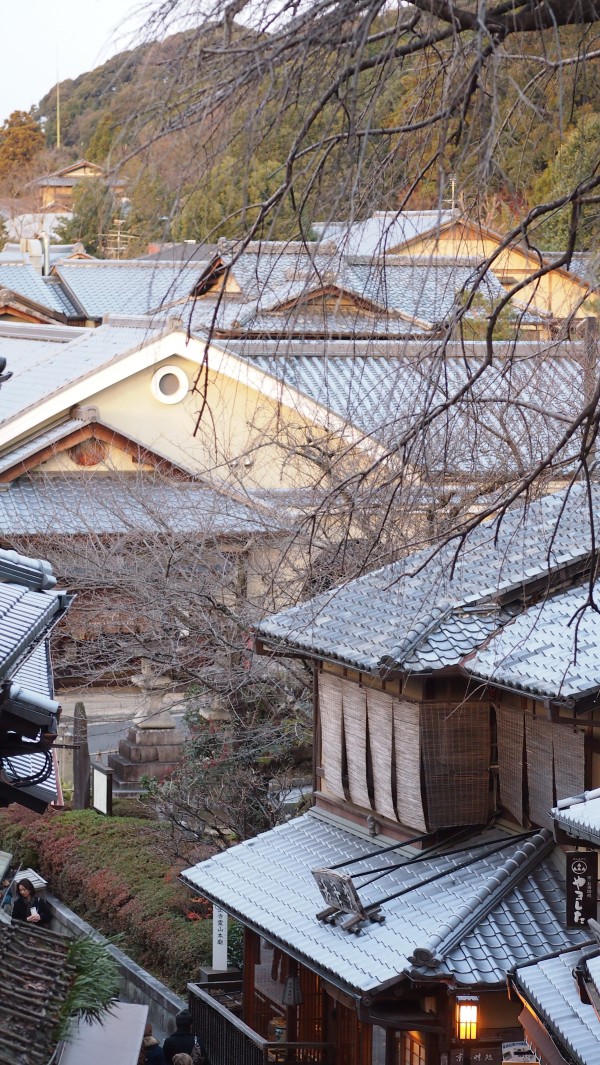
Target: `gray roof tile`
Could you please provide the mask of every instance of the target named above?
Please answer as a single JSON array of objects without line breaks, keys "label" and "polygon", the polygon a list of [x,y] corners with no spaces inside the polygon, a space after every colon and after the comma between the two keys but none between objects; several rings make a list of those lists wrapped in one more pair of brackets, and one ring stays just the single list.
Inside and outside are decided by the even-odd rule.
[{"label": "gray roof tile", "polygon": [[47,280],[30,264],[10,264],[0,263],[0,288],[5,288],[55,312],[65,313],[66,307],[64,296],[58,294],[56,286]]},{"label": "gray roof tile", "polygon": [[[588,563],[592,540],[588,512],[582,502],[586,497],[585,485],[574,485],[570,491],[547,496],[527,507],[509,511],[498,525],[494,521],[478,526],[467,538],[455,561],[456,547],[451,541],[436,552],[426,549],[264,620],[256,629],[261,637],[326,658],[342,661],[368,672],[384,672],[386,668],[423,670],[424,664],[418,657],[422,647],[431,647],[432,638],[450,642],[450,648],[443,655],[444,664],[457,664],[466,652],[475,650],[485,636],[486,621],[467,626],[461,622],[467,608],[479,604],[491,619],[498,615],[493,600],[517,590],[528,580],[544,577],[560,564],[578,560],[583,570]],[[600,516],[600,489],[593,489],[593,505],[596,521]]]},{"label": "gray roof tile", "polygon": [[207,536],[272,531],[281,526],[275,512],[264,506],[256,508],[227,493],[200,483],[176,481],[151,473],[112,474],[92,473],[84,474],[21,477],[0,492],[0,532],[6,536],[22,534],[55,534],[147,532],[203,533]]},{"label": "gray roof tile", "polygon": [[10,450],[0,457],[0,474],[10,469],[34,455],[43,449],[57,443],[61,440],[86,424],[84,420],[75,418],[66,420],[58,424]]},{"label": "gray roof tile", "polygon": [[[377,844],[312,812],[184,871],[183,876],[189,884],[339,983],[355,991],[367,992],[404,975],[433,977],[454,975],[459,984],[501,985],[510,966],[545,950],[549,942],[554,949],[583,941],[582,933],[564,930],[563,885],[551,859],[542,857],[548,851],[548,836],[540,834],[529,863],[521,856],[520,843],[507,841],[501,852],[485,857],[479,852],[433,856],[416,865],[394,869],[371,885],[358,886],[361,899],[367,904],[412,884],[412,892],[381,904],[386,919],[383,925],[367,924],[359,938],[315,919],[324,904],[310,870],[363,856],[364,860],[351,866],[353,874],[397,863],[398,855],[383,853]],[[438,946],[439,962],[426,965],[410,961],[417,947],[425,948],[430,940]],[[459,915],[457,944],[445,932],[440,943],[436,937],[451,913]],[[512,869],[504,883],[504,894],[498,891],[498,868]],[[427,885],[425,878],[442,870],[451,874]],[[528,892],[527,906],[519,905],[521,892]],[[506,934],[498,916],[508,917]],[[542,882],[547,885],[544,893],[538,889]],[[471,858],[462,869],[456,866]]]},{"label": "gray roof tile", "polygon": [[[370,438],[391,446],[424,414],[456,394],[481,366],[481,354],[441,357],[435,349],[386,341],[365,343],[293,341],[223,340],[214,338],[213,345],[248,361],[251,365],[312,400]],[[412,462],[425,464],[429,473],[455,471],[477,479],[486,471],[510,470],[515,471],[535,465],[563,433],[565,424],[584,403],[583,375],[577,349],[561,349],[575,357],[559,357],[556,351],[538,347],[534,358],[530,346],[524,346],[523,358],[511,354],[505,363],[501,354],[468,392],[468,397],[435,420],[412,451]]]},{"label": "gray roof tile", "polygon": [[526,610],[509,623],[464,665],[474,676],[491,680],[495,683],[554,698],[580,697],[600,686],[600,615],[594,610],[584,608],[589,599],[589,585],[554,596]]},{"label": "gray roof tile", "polygon": [[552,816],[561,827],[570,835],[577,839],[588,840],[600,847],[600,789],[596,789],[577,796],[569,797],[563,796],[559,798],[558,806],[552,810]]},{"label": "gray roof tile", "polygon": [[515,979],[524,996],[564,1047],[575,1059],[578,1065],[596,1065],[600,1058],[600,1023],[593,1006],[582,1003],[573,974],[573,969],[584,961],[591,950],[566,951],[557,957],[542,959],[536,964],[516,969]]},{"label": "gray roof tile", "polygon": [[9,386],[0,391],[0,421],[7,421],[78,380],[83,379],[95,370],[137,349],[157,336],[149,327],[130,328],[125,326],[102,326],[96,329],[74,330],[73,339],[66,343],[61,339],[54,342],[23,340],[13,347],[13,341],[5,336],[0,343],[0,354],[7,354],[12,375]]},{"label": "gray roof tile", "polygon": [[314,223],[313,228],[321,240],[333,243],[350,255],[383,255],[388,250],[406,243],[415,237],[431,231],[452,220],[456,213],[450,210],[440,211],[434,209],[425,211],[377,212],[366,220],[353,222],[350,226],[347,222]]},{"label": "gray roof tile", "polygon": [[134,261],[81,260],[77,261],[64,261],[55,265],[53,273],[63,284],[69,297],[73,297],[89,318],[101,318],[107,315],[146,315],[176,301],[186,299],[190,294],[202,272],[203,264],[183,265],[179,263],[161,263]]}]

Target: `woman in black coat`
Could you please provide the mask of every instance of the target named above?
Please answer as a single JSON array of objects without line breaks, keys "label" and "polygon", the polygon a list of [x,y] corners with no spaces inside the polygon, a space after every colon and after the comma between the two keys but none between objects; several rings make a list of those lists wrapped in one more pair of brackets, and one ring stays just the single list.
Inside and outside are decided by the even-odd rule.
[{"label": "woman in black coat", "polygon": [[51,913],[44,899],[35,895],[35,890],[31,880],[24,878],[17,882],[15,899],[13,904],[12,913],[12,919],[23,921],[39,927],[50,924],[52,917]]}]

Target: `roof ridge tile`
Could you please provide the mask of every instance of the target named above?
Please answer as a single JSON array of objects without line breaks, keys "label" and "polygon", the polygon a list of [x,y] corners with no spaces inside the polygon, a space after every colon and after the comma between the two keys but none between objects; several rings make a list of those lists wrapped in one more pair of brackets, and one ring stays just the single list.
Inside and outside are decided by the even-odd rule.
[{"label": "roof ridge tile", "polygon": [[457,944],[490,912],[504,896],[554,848],[553,834],[547,829],[543,829],[530,839],[526,841],[495,870],[485,881],[448,919],[423,947],[416,947],[409,959],[414,965],[429,968],[436,968]]}]

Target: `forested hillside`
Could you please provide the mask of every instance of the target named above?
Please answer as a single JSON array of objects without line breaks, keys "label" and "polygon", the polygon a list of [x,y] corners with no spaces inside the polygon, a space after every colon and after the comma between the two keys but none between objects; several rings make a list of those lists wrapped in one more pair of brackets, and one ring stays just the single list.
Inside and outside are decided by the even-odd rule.
[{"label": "forested hillside", "polygon": [[[280,184],[291,143],[320,87],[317,79],[304,81],[304,96],[287,94],[283,79],[279,95],[270,87],[263,103],[240,85],[233,111],[229,102],[204,114],[196,105],[210,72],[207,68],[211,33],[215,34],[215,76],[223,77],[222,26],[173,35],[123,53],[79,78],[60,84],[62,161],[84,156],[125,173],[129,179],[127,226],[141,246],[153,239],[213,239],[221,235],[236,236],[254,219],[253,205],[265,201]],[[600,82],[585,62],[564,68],[558,99],[554,69],[561,50],[578,31],[565,28],[560,41],[553,35],[511,41],[511,53],[496,64],[494,95],[502,101],[505,118],[493,146],[485,141],[494,117],[481,107],[472,114],[451,174],[459,202],[476,208],[484,222],[503,230],[533,203],[559,195],[591,167],[600,147]],[[357,78],[356,99],[364,98],[363,120],[372,127],[391,130],[387,140],[340,142],[340,110],[326,104],[312,130],[312,138],[335,141],[326,164],[316,178],[307,164],[305,182],[296,182],[294,202],[283,200],[270,224],[269,236],[284,237],[297,234],[299,195],[306,233],[312,221],[351,210],[358,215],[399,206],[434,207],[440,200],[440,173],[434,165],[416,182],[416,166],[430,149],[431,131],[426,123],[420,129],[419,114],[437,99],[442,108],[444,88],[428,70],[429,57],[425,53],[382,80],[376,69]],[[95,188],[81,190],[75,221],[66,235],[88,240],[108,226],[117,209],[111,198]],[[56,88],[41,100],[37,111],[50,149],[56,142]],[[546,222],[539,235],[546,246],[561,247],[567,236],[567,214],[559,212]],[[578,237],[579,249],[593,247],[600,233],[597,210],[590,209]],[[410,156],[397,151],[395,128],[405,136],[407,115],[414,126]],[[369,188],[361,187],[357,162],[358,149],[371,157]],[[347,189],[355,167],[357,174],[352,204],[336,199],[342,171]],[[235,26],[231,55],[242,51],[251,31]],[[265,72],[265,82],[282,76]]]}]

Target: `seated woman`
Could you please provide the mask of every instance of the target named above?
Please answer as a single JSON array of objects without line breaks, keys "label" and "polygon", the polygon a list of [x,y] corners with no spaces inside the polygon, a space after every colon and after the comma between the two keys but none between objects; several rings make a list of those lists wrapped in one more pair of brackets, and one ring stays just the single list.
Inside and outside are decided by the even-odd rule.
[{"label": "seated woman", "polygon": [[31,880],[24,878],[17,883],[11,918],[40,926],[48,925],[51,921],[52,916],[48,906],[44,899],[35,895],[35,890]]}]

